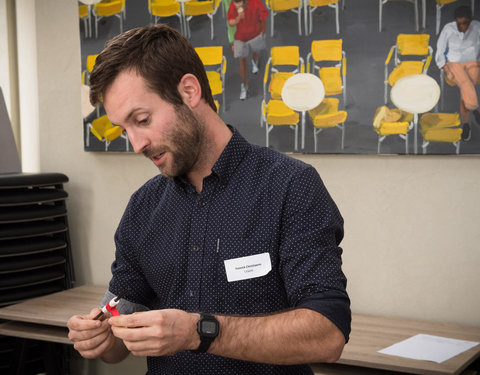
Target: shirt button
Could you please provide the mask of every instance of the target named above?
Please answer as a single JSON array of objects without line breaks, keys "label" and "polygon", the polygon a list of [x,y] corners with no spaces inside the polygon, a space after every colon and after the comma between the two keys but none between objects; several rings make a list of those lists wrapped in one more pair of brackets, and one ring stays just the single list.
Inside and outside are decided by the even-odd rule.
[{"label": "shirt button", "polygon": [[190,293],[190,297],[194,297],[195,295],[195,291],[191,290],[190,291],[189,295]]},{"label": "shirt button", "polygon": [[204,207],[206,203],[205,202],[204,200],[200,200],[198,203],[199,208],[200,207]]},{"label": "shirt button", "polygon": [[197,252],[199,250],[199,246],[195,245],[193,247],[193,251]]}]

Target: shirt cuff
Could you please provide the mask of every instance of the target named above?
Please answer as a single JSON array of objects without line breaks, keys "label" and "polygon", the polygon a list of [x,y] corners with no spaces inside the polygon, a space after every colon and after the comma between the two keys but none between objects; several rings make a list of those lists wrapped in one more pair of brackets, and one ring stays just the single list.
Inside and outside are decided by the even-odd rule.
[{"label": "shirt cuff", "polygon": [[335,291],[327,291],[308,296],[308,297],[303,298],[297,308],[307,308],[316,311],[327,318],[338,327],[345,337],[346,343],[348,342],[351,329],[351,318],[350,301],[347,295],[343,293]]}]

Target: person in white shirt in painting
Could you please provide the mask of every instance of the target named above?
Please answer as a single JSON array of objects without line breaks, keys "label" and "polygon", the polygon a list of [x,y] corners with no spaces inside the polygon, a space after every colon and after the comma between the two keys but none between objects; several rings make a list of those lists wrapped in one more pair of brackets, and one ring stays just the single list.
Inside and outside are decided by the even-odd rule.
[{"label": "person in white shirt in painting", "polygon": [[480,116],[478,100],[475,85],[480,83],[480,22],[472,19],[472,11],[470,7],[466,6],[461,6],[455,9],[455,21],[449,23],[445,25],[441,32],[437,42],[437,49],[435,58],[438,68],[444,70],[446,78],[456,84],[460,90],[460,116],[463,126],[462,140],[467,141],[471,138],[469,118],[471,111],[474,116],[476,123],[480,126]]}]

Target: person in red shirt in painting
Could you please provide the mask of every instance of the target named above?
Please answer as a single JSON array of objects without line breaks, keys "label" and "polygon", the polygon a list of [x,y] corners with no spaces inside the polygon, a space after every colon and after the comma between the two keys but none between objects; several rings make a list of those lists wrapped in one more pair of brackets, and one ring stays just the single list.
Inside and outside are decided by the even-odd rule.
[{"label": "person in red shirt in painting", "polygon": [[258,53],[266,47],[265,41],[266,19],[268,16],[268,11],[260,0],[233,0],[230,5],[227,17],[230,26],[236,26],[236,31],[234,39],[234,58],[240,58],[240,66],[239,70],[242,81],[240,96],[241,101],[247,98],[248,84],[248,58],[250,54],[250,50],[252,50],[252,73],[258,73]]}]

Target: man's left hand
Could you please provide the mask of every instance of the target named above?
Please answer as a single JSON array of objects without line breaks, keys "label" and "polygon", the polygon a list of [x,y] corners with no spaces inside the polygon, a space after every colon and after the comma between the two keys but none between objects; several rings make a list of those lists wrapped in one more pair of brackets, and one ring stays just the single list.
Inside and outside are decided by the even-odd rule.
[{"label": "man's left hand", "polygon": [[131,353],[137,356],[160,356],[171,355],[184,350],[195,350],[200,344],[200,339],[196,329],[196,325],[199,319],[199,314],[192,314],[181,310],[169,309],[164,310],[156,310],[113,317],[109,319],[113,334],[120,339],[122,339],[125,345]]}]

